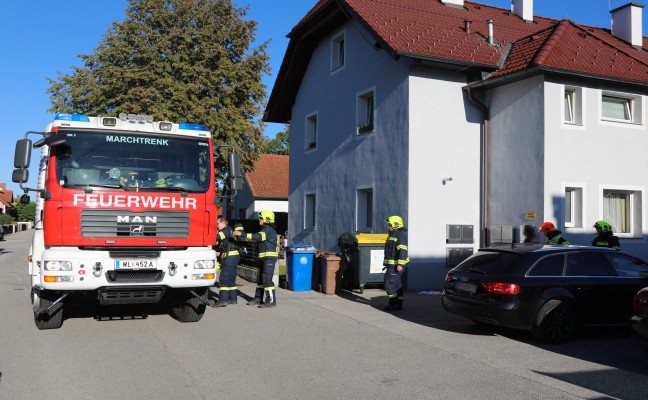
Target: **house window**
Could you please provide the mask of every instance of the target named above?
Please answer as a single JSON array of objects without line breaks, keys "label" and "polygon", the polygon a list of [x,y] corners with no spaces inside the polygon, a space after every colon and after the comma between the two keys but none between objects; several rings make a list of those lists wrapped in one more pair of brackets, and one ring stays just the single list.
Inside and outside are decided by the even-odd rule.
[{"label": "house window", "polygon": [[564,123],[568,124],[583,125],[582,96],[582,88],[566,87],[564,91],[563,103],[563,119]]},{"label": "house window", "polygon": [[318,126],[317,121],[318,123],[317,112],[306,117],[305,132],[305,150],[315,149],[317,144],[317,134]]},{"label": "house window", "polygon": [[564,215],[565,227],[582,227],[582,204],[583,192],[582,188],[576,187],[566,187],[564,195]]},{"label": "house window", "polygon": [[642,195],[641,191],[623,190],[615,190],[603,189],[603,219],[611,225],[615,233],[627,237],[641,237],[642,233],[641,224],[642,217],[641,204],[641,199]]},{"label": "house window", "polygon": [[343,32],[334,37],[331,42],[331,71],[337,71],[345,66],[345,51],[346,53],[345,44],[345,33]]},{"label": "house window", "polygon": [[371,232],[373,229],[373,188],[358,189],[356,193],[357,205],[356,213],[357,217],[356,226],[357,231],[364,231]]},{"label": "house window", "polygon": [[617,122],[642,123],[642,96],[621,95],[614,93],[603,92],[601,99],[601,113],[602,119]]},{"label": "house window", "polygon": [[375,109],[374,92],[372,89],[361,94],[357,98],[357,132],[359,135],[375,131]]},{"label": "house window", "polygon": [[315,230],[316,226],[316,198],[315,194],[306,194],[305,199],[305,203],[304,228],[306,229]]}]

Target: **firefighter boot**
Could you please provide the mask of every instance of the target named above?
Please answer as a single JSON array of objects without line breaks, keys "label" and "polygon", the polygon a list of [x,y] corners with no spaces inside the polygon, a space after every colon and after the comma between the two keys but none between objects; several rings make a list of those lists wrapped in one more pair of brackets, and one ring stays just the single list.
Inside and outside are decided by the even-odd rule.
[{"label": "firefighter boot", "polygon": [[396,297],[389,297],[389,301],[388,305],[383,308],[384,311],[394,311],[398,309]]},{"label": "firefighter boot", "polygon": [[396,310],[402,310],[403,306],[403,298],[401,297],[400,296],[397,300],[396,306]]},{"label": "firefighter boot", "polygon": [[236,289],[234,289],[230,291],[229,296],[229,304],[237,304],[237,300],[238,290]]},{"label": "firefighter boot", "polygon": [[266,290],[266,301],[258,306],[260,308],[269,308],[276,307],[276,302],[275,289],[268,289],[270,290]]},{"label": "firefighter boot", "polygon": [[219,294],[219,298],[217,302],[212,305],[213,308],[223,307],[227,306],[228,302],[228,291],[226,290],[220,290]]},{"label": "firefighter boot", "polygon": [[261,288],[257,287],[255,293],[255,297],[247,302],[247,305],[258,305],[262,303],[263,288]]}]

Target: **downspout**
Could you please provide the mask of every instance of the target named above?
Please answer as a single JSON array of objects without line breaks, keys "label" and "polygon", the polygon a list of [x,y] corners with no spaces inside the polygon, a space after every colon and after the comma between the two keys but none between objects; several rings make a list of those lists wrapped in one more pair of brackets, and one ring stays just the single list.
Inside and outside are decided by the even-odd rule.
[{"label": "downspout", "polygon": [[480,247],[485,247],[486,245],[487,230],[488,224],[488,140],[489,112],[488,107],[483,103],[474,97],[473,89],[469,84],[466,88],[469,100],[481,110],[483,119],[482,124],[480,143],[481,168],[480,181],[481,192],[480,195]]}]

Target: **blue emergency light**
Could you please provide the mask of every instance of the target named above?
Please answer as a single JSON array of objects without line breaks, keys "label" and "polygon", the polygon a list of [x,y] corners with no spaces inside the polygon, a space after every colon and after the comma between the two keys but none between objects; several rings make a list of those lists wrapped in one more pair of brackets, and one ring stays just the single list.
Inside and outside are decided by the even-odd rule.
[{"label": "blue emergency light", "polygon": [[187,123],[180,123],[179,125],[179,129],[189,130],[200,131],[204,131],[208,132],[209,130],[206,126],[201,124]]},{"label": "blue emergency light", "polygon": [[54,120],[66,121],[85,122],[90,122],[89,117],[83,114],[58,113],[57,115],[56,113]]}]

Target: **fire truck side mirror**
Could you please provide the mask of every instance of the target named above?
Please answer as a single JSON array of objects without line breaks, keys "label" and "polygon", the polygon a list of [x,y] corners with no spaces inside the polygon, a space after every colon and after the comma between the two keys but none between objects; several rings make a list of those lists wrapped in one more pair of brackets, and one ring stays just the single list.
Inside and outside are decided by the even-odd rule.
[{"label": "fire truck side mirror", "polygon": [[15,169],[12,174],[12,180],[13,182],[22,184],[28,181],[29,174],[29,170],[26,168],[18,168],[20,169]]},{"label": "fire truck side mirror", "polygon": [[242,177],[241,173],[240,160],[239,154],[233,151],[229,153],[228,161],[229,171],[229,177],[232,178],[240,178]]},{"label": "fire truck side mirror", "polygon": [[229,178],[229,186],[230,190],[236,192],[241,191],[243,187],[242,183],[242,179],[237,177],[232,177],[234,178]]},{"label": "fire truck side mirror", "polygon": [[14,168],[25,169],[23,168],[28,168],[30,164],[32,143],[30,139],[21,139],[16,142],[15,152],[14,157]]}]

